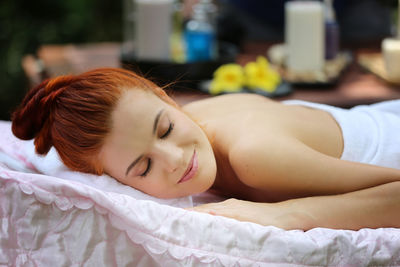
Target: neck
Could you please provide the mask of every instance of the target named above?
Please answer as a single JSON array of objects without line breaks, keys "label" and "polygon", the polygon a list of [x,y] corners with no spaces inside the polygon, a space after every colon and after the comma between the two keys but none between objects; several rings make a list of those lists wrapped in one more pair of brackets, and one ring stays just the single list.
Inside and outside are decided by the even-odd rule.
[{"label": "neck", "polygon": [[222,194],[227,190],[224,186],[225,182],[225,178],[234,175],[230,165],[229,160],[225,153],[214,144],[212,144],[214,154],[216,162],[217,170],[215,179],[213,184],[210,189],[218,194]]}]

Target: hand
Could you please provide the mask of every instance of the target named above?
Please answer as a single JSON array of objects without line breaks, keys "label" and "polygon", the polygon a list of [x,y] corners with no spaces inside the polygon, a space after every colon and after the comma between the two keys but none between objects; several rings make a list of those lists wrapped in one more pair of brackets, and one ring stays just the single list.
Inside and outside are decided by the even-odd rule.
[{"label": "hand", "polygon": [[262,203],[246,201],[235,199],[229,199],[222,202],[206,204],[188,209],[190,210],[228,217],[238,220],[251,222],[267,226],[270,225],[288,230],[291,229],[300,229],[304,223],[306,218],[300,214],[290,210],[290,207],[281,203]]}]

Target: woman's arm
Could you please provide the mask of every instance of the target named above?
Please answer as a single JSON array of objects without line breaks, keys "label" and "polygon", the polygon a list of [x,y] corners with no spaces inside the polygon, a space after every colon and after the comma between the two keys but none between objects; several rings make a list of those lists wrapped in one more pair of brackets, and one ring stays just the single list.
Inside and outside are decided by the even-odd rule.
[{"label": "woman's arm", "polygon": [[347,161],[328,156],[309,147],[294,138],[276,134],[274,138],[263,138],[263,143],[251,141],[238,142],[230,151],[229,158],[232,167],[240,180],[248,186],[261,190],[279,200],[284,200],[292,198],[322,195],[330,195],[350,192],[373,187],[396,181],[400,181],[400,170],[393,169]]},{"label": "woman's arm", "polygon": [[363,228],[400,227],[400,182],[389,183],[370,188],[344,194],[327,196],[319,196],[294,199],[276,203],[260,203],[230,199],[224,202],[207,204],[193,208],[192,210],[228,217],[243,221],[247,221],[257,223],[263,225],[270,225],[282,228],[287,230],[294,229],[308,230],[317,227],[322,227],[338,229],[348,229],[357,230]]}]

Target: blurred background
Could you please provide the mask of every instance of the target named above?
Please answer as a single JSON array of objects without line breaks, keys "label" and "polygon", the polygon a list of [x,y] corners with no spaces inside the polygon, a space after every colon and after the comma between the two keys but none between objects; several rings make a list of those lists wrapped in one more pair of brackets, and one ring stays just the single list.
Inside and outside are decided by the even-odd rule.
[{"label": "blurred background", "polygon": [[[51,44],[79,44],[107,42],[114,42],[119,43],[123,41],[124,5],[123,1],[93,0],[38,0],[34,1],[20,0],[2,0],[0,4],[0,119],[5,120],[9,119],[10,112],[19,102],[29,88],[30,84],[22,67],[22,60],[25,55],[36,55],[41,46]],[[271,41],[276,42],[282,42],[284,38],[284,5],[286,1],[264,0],[221,0],[215,1],[219,8],[218,15],[218,39],[234,43],[242,52],[248,41],[259,42]],[[340,41],[342,47],[374,46],[379,47],[382,39],[395,33],[394,27],[397,16],[397,0],[335,0],[334,5],[341,36]],[[184,16],[184,20],[190,19]]]},{"label": "blurred background", "polygon": [[0,4],[0,119],[9,119],[9,113],[21,99],[30,86],[22,67],[22,57],[27,54],[35,54],[39,47],[44,44],[89,43],[107,41],[122,41],[122,1],[96,0],[70,0],[66,1],[56,0],[37,0],[33,1],[21,0],[2,0]]}]

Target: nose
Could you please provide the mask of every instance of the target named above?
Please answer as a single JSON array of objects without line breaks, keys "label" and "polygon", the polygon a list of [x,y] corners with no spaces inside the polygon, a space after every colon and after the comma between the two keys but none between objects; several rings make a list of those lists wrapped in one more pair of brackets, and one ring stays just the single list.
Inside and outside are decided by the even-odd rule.
[{"label": "nose", "polygon": [[182,165],[183,161],[183,149],[176,145],[172,143],[161,141],[163,142],[158,142],[155,144],[153,154],[154,152],[155,156],[159,158],[159,162],[160,162],[165,165],[164,166],[168,172],[173,172]]}]

